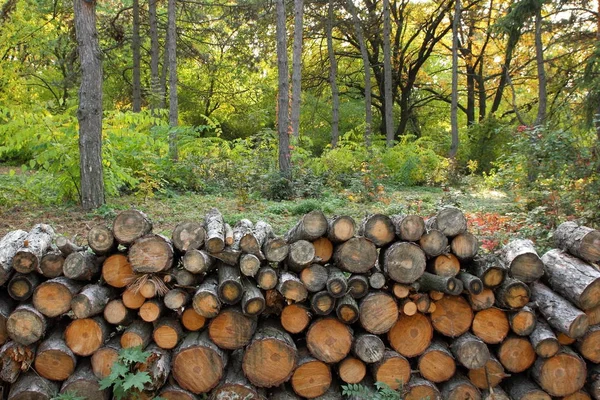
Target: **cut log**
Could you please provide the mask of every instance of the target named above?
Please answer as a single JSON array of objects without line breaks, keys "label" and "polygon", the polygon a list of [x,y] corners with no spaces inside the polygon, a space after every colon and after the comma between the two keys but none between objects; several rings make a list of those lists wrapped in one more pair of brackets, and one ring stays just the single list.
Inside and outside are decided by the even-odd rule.
[{"label": "cut log", "polygon": [[32,305],[28,303],[20,304],[10,315],[6,324],[7,331],[10,338],[20,344],[25,345],[29,345],[34,343],[42,338],[46,330],[47,326],[46,318]]},{"label": "cut log", "polygon": [[551,326],[560,332],[565,334],[574,339],[576,339],[584,335],[588,328],[587,316],[569,302],[552,291],[544,285],[538,282],[534,282],[531,286],[533,300],[537,303],[540,312]]},{"label": "cut log", "polygon": [[510,277],[506,277],[502,284],[495,289],[495,296],[496,302],[501,308],[510,309],[515,309],[522,308],[530,302],[531,294],[530,288],[523,282],[519,280]]},{"label": "cut log", "polygon": [[552,396],[567,396],[583,388],[587,376],[586,364],[580,356],[567,347],[562,347],[557,354],[552,357],[546,359],[542,358],[538,358],[531,370],[532,376],[545,392]]},{"label": "cut log", "polygon": [[319,264],[311,264],[310,266],[305,268],[300,272],[299,277],[302,282],[308,291],[313,292],[317,292],[322,290],[326,287],[328,276],[328,269]]},{"label": "cut log", "polygon": [[504,280],[507,273],[507,268],[502,259],[494,254],[477,256],[469,265],[469,272],[480,278],[484,285],[488,288],[493,289],[501,285]]},{"label": "cut log", "polygon": [[165,313],[166,309],[164,302],[158,299],[149,299],[140,307],[139,311],[139,315],[142,320],[150,323],[156,321]]},{"label": "cut log", "polygon": [[241,300],[243,293],[243,288],[239,269],[222,263],[218,268],[218,278],[219,276],[218,292],[219,298],[223,303],[232,305],[237,303]]},{"label": "cut log", "polygon": [[349,277],[347,281],[349,293],[354,299],[359,299],[367,295],[369,290],[369,281],[364,275],[354,274]]},{"label": "cut log", "polygon": [[19,301],[25,301],[29,299],[33,294],[36,287],[40,284],[41,278],[37,273],[33,272],[34,273],[24,274],[18,273],[13,276],[7,285],[7,289],[8,293],[14,300]]},{"label": "cut log", "polygon": [[145,351],[150,354],[145,362],[137,364],[136,370],[140,372],[144,372],[148,374],[151,381],[144,384],[144,390],[150,392],[154,392],[161,388],[166,382],[171,370],[171,353],[168,351],[153,343],[148,346]]},{"label": "cut log", "polygon": [[8,396],[8,400],[50,400],[55,397],[59,389],[58,383],[52,382],[36,374],[35,371],[29,371],[21,376],[11,388]]},{"label": "cut log", "polygon": [[586,315],[588,318],[589,325],[591,326],[595,325],[600,324],[600,306],[598,306],[591,309],[585,311]]},{"label": "cut log", "polygon": [[400,239],[405,241],[416,242],[422,237],[425,232],[425,224],[422,217],[415,215],[408,215],[400,214],[391,216],[390,218],[394,226],[395,232]]},{"label": "cut log", "polygon": [[337,365],[339,378],[344,382],[348,384],[355,384],[361,382],[365,378],[366,374],[366,364],[356,357],[348,356]]},{"label": "cut log", "polygon": [[455,277],[460,271],[461,266],[460,261],[454,254],[450,253],[445,253],[447,254],[442,254],[436,257],[435,258],[429,270],[436,275],[444,277]]},{"label": "cut log", "polygon": [[410,298],[416,305],[417,306],[417,310],[421,313],[426,313],[430,310],[431,306],[431,300],[428,294],[426,293],[416,293],[412,295],[411,294]]},{"label": "cut log", "polygon": [[526,283],[530,283],[540,278],[544,273],[544,265],[542,261],[539,257],[531,240],[517,239],[510,242],[502,248],[500,255],[509,270],[512,277]]},{"label": "cut log", "polygon": [[591,400],[591,398],[589,394],[583,390],[580,390],[570,395],[564,397],[560,400]]},{"label": "cut log", "polygon": [[170,383],[161,389],[158,397],[168,400],[199,400],[200,398],[191,392],[182,388],[175,384]]},{"label": "cut log", "polygon": [[266,240],[262,247],[262,251],[266,259],[270,262],[278,263],[286,259],[289,251],[289,247],[285,239],[277,237],[273,237]]},{"label": "cut log", "polygon": [[557,337],[557,339],[561,345],[570,345],[574,343],[575,343],[576,339],[574,339],[565,334],[561,332],[555,332]]},{"label": "cut log", "polygon": [[339,320],[347,324],[352,324],[358,320],[360,313],[358,305],[355,299],[348,294],[343,297],[339,299],[336,304],[336,314]]},{"label": "cut log", "polygon": [[102,268],[102,276],[105,282],[112,287],[123,288],[135,280],[135,274],[126,256],[122,254],[115,254],[105,259]]},{"label": "cut log", "polygon": [[172,235],[172,241],[174,246],[178,251],[183,252],[193,249],[199,249],[203,246],[206,235],[206,232],[202,223],[189,221],[179,223],[174,229]]},{"label": "cut log", "polygon": [[600,326],[592,326],[587,332],[584,336],[580,338],[576,344],[577,349],[582,356],[589,361],[596,364],[600,363]]},{"label": "cut log", "polygon": [[574,222],[568,221],[558,226],[553,235],[556,247],[568,252],[577,257],[588,262],[597,263],[600,259],[600,232],[594,229],[585,226],[581,226]]},{"label": "cut log", "polygon": [[65,257],[74,252],[82,251],[86,250],[85,246],[80,246],[75,243],[74,240],[69,239],[65,236],[59,235],[55,237],[54,243],[58,249]]},{"label": "cut log", "polygon": [[489,359],[490,355],[487,345],[482,340],[468,332],[467,332],[454,340],[451,346],[452,352],[460,364],[469,369],[476,369],[483,368]]},{"label": "cut log", "polygon": [[4,285],[9,280],[13,270],[12,262],[15,255],[18,250],[23,247],[23,245],[28,233],[22,230],[16,230],[8,232],[0,241],[0,285]]},{"label": "cut log", "polygon": [[196,312],[193,307],[189,307],[184,310],[182,314],[181,319],[182,324],[187,330],[192,331],[197,331],[203,328],[206,324],[206,318]]},{"label": "cut log", "polygon": [[370,293],[361,300],[359,309],[361,326],[367,331],[374,334],[383,334],[388,332],[396,322],[398,318],[398,307],[393,297],[385,292],[379,291]]},{"label": "cut log", "polygon": [[305,240],[301,240],[294,242],[289,245],[289,251],[286,262],[288,267],[293,271],[297,272],[301,271],[312,263],[315,258],[315,249],[312,243]]},{"label": "cut log", "polygon": [[63,381],[73,374],[77,362],[75,354],[70,350],[63,339],[63,334],[62,330],[56,330],[39,345],[35,359],[35,370],[44,378],[55,381]]},{"label": "cut log", "polygon": [[589,392],[595,400],[600,399],[600,365],[595,365],[590,368],[588,376],[587,384],[587,388]]},{"label": "cut log", "polygon": [[442,400],[441,394],[435,384],[419,377],[413,377],[408,385],[407,391],[405,396],[405,400],[420,400],[424,399],[435,400]]},{"label": "cut log", "polygon": [[262,266],[259,270],[255,278],[259,287],[264,290],[269,290],[273,289],[277,286],[278,280],[277,272],[269,266]]},{"label": "cut log", "polygon": [[208,252],[212,254],[222,252],[225,247],[225,223],[222,214],[215,208],[211,208],[205,216],[205,229],[206,233],[205,242],[205,246]]},{"label": "cut log", "polygon": [[157,296],[157,286],[155,282],[151,279],[145,279],[139,286],[139,293],[146,299],[152,299]]},{"label": "cut log", "polygon": [[322,361],[328,363],[336,363],[344,359],[350,352],[353,340],[352,333],[349,327],[335,318],[323,318],[312,323],[307,331],[306,338],[307,347],[313,356]]},{"label": "cut log", "polygon": [[181,387],[196,394],[207,393],[215,387],[224,375],[224,370],[228,360],[227,354],[213,343],[210,339],[207,331],[201,333],[195,332],[188,334],[179,347],[173,353],[172,372],[174,378]]},{"label": "cut log", "polygon": [[328,270],[328,276],[326,284],[327,291],[335,298],[339,298],[345,295],[347,291],[347,282],[343,272],[339,269],[331,266]]},{"label": "cut log", "polygon": [[211,392],[211,399],[237,399],[258,400],[264,398],[259,390],[252,385],[244,375],[242,368],[243,350],[238,350],[231,354],[227,367],[225,376],[216,388]]},{"label": "cut log", "polygon": [[71,309],[75,317],[80,319],[92,317],[101,313],[108,302],[115,297],[115,293],[111,288],[97,284],[91,284],[93,285],[88,285],[82,289],[80,293],[73,297],[71,304]]},{"label": "cut log", "polygon": [[488,288],[484,288],[480,294],[469,294],[469,301],[473,310],[478,311],[492,307],[495,303],[495,296],[493,291]]},{"label": "cut log", "polygon": [[458,259],[462,261],[467,261],[473,259],[476,255],[478,251],[479,247],[479,243],[477,238],[472,234],[468,232],[463,232],[452,239],[451,246],[451,250]]},{"label": "cut log", "polygon": [[65,257],[62,252],[54,251],[50,251],[43,256],[40,262],[38,270],[45,277],[51,279],[63,275],[63,266],[65,261]]},{"label": "cut log", "polygon": [[0,296],[0,345],[2,345],[7,341],[9,337],[7,329],[7,321],[10,315],[14,308],[14,305],[12,301],[4,296]]},{"label": "cut log", "polygon": [[169,269],[173,266],[174,251],[171,241],[163,235],[151,234],[142,237],[136,240],[131,246],[128,253],[128,258],[134,272],[141,273],[155,273],[165,271]]},{"label": "cut log", "polygon": [[426,265],[426,259],[425,254],[420,247],[412,243],[402,242],[397,242],[385,250],[382,263],[384,271],[388,277],[396,282],[407,284],[413,283],[423,275]]},{"label": "cut log", "polygon": [[98,317],[74,320],[66,327],[64,334],[64,338],[67,345],[76,355],[83,356],[89,356],[99,349],[109,336],[110,329],[105,320],[101,317],[97,316]]},{"label": "cut log", "polygon": [[36,271],[38,270],[41,259],[44,254],[51,249],[55,233],[53,229],[50,225],[42,224],[36,224],[24,239],[22,247],[17,250],[12,259],[12,268],[16,271],[25,274]]},{"label": "cut log", "polygon": [[536,384],[523,375],[514,375],[505,382],[504,386],[509,395],[512,400],[551,400],[551,397]]},{"label": "cut log", "polygon": [[312,295],[310,300],[312,309],[316,315],[324,316],[330,314],[335,308],[335,299],[326,291],[320,291]]},{"label": "cut log", "polygon": [[122,294],[123,303],[127,308],[134,309],[138,309],[145,303],[146,299],[139,291],[132,288],[127,288]]},{"label": "cut log", "polygon": [[499,347],[497,352],[498,358],[504,367],[509,371],[515,373],[523,372],[533,365],[536,359],[536,354],[534,349],[529,340],[526,338],[511,335],[503,341]]},{"label": "cut log", "polygon": [[378,336],[367,333],[360,333],[355,335],[351,350],[353,355],[365,363],[370,364],[378,362],[383,359],[385,351],[385,344]]},{"label": "cut log", "polygon": [[290,231],[285,235],[285,239],[289,244],[300,240],[310,241],[315,240],[326,234],[328,227],[328,222],[322,211],[318,210],[314,210],[304,215]]},{"label": "cut log", "polygon": [[313,241],[312,243],[315,249],[315,259],[324,264],[329,262],[333,255],[333,243],[329,239],[325,237],[321,237]]},{"label": "cut log", "polygon": [[306,288],[295,274],[286,271],[281,273],[277,287],[278,292],[282,294],[286,299],[291,300],[297,302],[302,302],[308,297],[308,293]]},{"label": "cut log", "polygon": [[516,334],[520,336],[528,336],[532,333],[535,328],[537,319],[534,311],[530,307],[526,306],[521,309],[517,311],[509,313],[509,321],[512,331]]},{"label": "cut log", "polygon": [[448,238],[441,231],[437,230],[428,230],[419,240],[419,244],[422,249],[428,257],[436,257],[444,253],[448,245]]},{"label": "cut log", "polygon": [[252,254],[244,254],[240,257],[239,264],[239,268],[242,274],[249,277],[254,277],[258,272],[261,266],[261,262],[258,257]]},{"label": "cut log", "polygon": [[115,336],[92,355],[90,359],[91,364],[94,375],[99,379],[103,379],[110,375],[113,366],[117,361],[121,349],[119,336]]},{"label": "cut log", "polygon": [[241,302],[242,311],[247,315],[254,316],[261,314],[265,310],[266,304],[264,296],[260,289],[255,285],[253,281],[247,280],[243,284],[244,290]]},{"label": "cut log", "polygon": [[136,320],[124,330],[121,336],[120,343],[122,348],[128,348],[140,346],[143,349],[151,342],[152,338],[153,329],[152,324],[142,321]]},{"label": "cut log", "polygon": [[569,300],[579,308],[583,310],[588,310],[600,305],[600,271],[589,264],[557,249],[547,251],[542,258],[544,264],[544,268],[550,287],[563,297]]},{"label": "cut log", "polygon": [[408,384],[411,376],[411,369],[408,360],[396,352],[388,349],[384,353],[383,358],[378,362],[372,365],[372,374],[375,381],[387,384],[391,389],[396,390]]},{"label": "cut log", "polygon": [[272,227],[267,223],[263,221],[258,221],[251,231],[247,231],[240,239],[240,247],[243,252],[254,255],[260,259],[264,259],[264,255],[261,250],[267,239],[272,237],[273,235]]},{"label": "cut log", "polygon": [[388,340],[392,348],[400,354],[409,358],[415,357],[421,354],[430,346],[433,335],[433,329],[429,319],[425,316],[418,313],[412,316],[401,315],[398,320],[388,333]]},{"label": "cut log", "polygon": [[222,304],[218,293],[218,281],[213,277],[208,277],[197,289],[193,297],[192,304],[195,311],[200,315],[206,318],[214,318],[219,312]]},{"label": "cut log", "polygon": [[97,225],[92,227],[88,233],[87,240],[89,248],[97,255],[104,255],[109,254],[113,252],[117,249],[117,241],[116,241],[112,231],[104,225]]},{"label": "cut log", "polygon": [[300,304],[291,304],[286,306],[281,313],[280,320],[282,327],[288,332],[292,334],[297,334],[305,330],[308,326],[310,322],[310,315],[306,307]]},{"label": "cut log", "polygon": [[395,297],[399,299],[403,299],[408,297],[411,291],[411,286],[403,284],[395,283],[392,288],[392,291]]},{"label": "cut log", "polygon": [[163,300],[165,305],[168,309],[175,310],[179,310],[187,304],[191,298],[191,296],[185,289],[176,288],[168,291],[165,295]]},{"label": "cut log", "polygon": [[454,375],[456,368],[455,360],[448,347],[445,343],[439,340],[434,340],[419,358],[417,364],[420,374],[426,379],[436,383],[440,383],[448,380]]},{"label": "cut log", "polygon": [[451,276],[441,276],[432,274],[424,271],[417,281],[418,286],[420,291],[429,291],[433,290],[438,291],[452,295],[459,295],[463,290],[463,285],[461,281]]},{"label": "cut log", "polygon": [[221,311],[215,318],[211,320],[208,329],[209,336],[214,343],[222,349],[231,350],[242,348],[248,344],[252,338],[256,330],[257,325],[257,321],[255,317],[249,316],[244,314],[239,307],[229,307]]},{"label": "cut log", "polygon": [[560,350],[560,345],[554,333],[545,320],[539,319],[536,324],[534,329],[530,336],[531,343],[537,355],[544,358],[548,358],[553,356]]},{"label": "cut log", "polygon": [[126,246],[130,245],[139,238],[151,233],[153,227],[151,221],[143,212],[133,209],[129,209],[118,214],[113,223],[113,234],[118,243]]},{"label": "cut log", "polygon": [[169,271],[169,275],[165,275],[163,279],[166,283],[170,282],[179,286],[184,287],[196,287],[201,280],[202,277],[194,274],[184,269],[178,268],[174,268]]},{"label": "cut log", "polygon": [[381,289],[385,286],[386,282],[386,276],[378,269],[377,265],[372,271],[368,278],[369,284],[369,286],[373,289],[377,289],[375,290]]},{"label": "cut log", "polygon": [[210,272],[214,268],[215,264],[215,259],[205,251],[196,249],[189,249],[184,255],[182,259],[183,267],[188,271],[194,274],[204,274]]},{"label": "cut log", "polygon": [[477,277],[467,272],[461,271],[456,277],[463,283],[463,287],[471,294],[479,294],[484,290],[484,286],[481,280]]},{"label": "cut log", "polygon": [[161,318],[155,323],[152,337],[155,344],[162,349],[169,350],[175,348],[182,339],[183,337],[183,329],[179,320],[175,318]]},{"label": "cut log", "polygon": [[344,271],[354,273],[365,273],[375,266],[378,256],[376,247],[374,243],[367,239],[362,237],[354,237],[336,247],[333,258],[336,266]]},{"label": "cut log", "polygon": [[505,372],[504,368],[500,362],[492,354],[489,359],[482,368],[469,370],[468,375],[469,379],[474,385],[480,389],[495,388],[502,382],[502,380],[509,376]]},{"label": "cut log", "polygon": [[399,303],[399,308],[401,313],[406,316],[412,316],[416,315],[418,311],[416,303],[409,299],[402,299]]},{"label": "cut log", "polygon": [[452,337],[459,337],[470,329],[473,318],[473,311],[465,299],[459,296],[451,296],[447,295],[440,300],[436,302],[436,309],[431,315],[431,321],[435,330],[445,336]]},{"label": "cut log", "polygon": [[0,379],[5,382],[13,384],[12,383],[16,382],[21,372],[28,370],[34,361],[36,349],[34,345],[27,346],[19,344],[13,341],[9,341],[0,348]]},{"label": "cut log", "polygon": [[334,243],[341,243],[346,241],[353,237],[355,233],[356,229],[356,224],[353,218],[348,216],[334,216],[328,220],[328,225],[327,236],[330,241]]},{"label": "cut log", "polygon": [[497,344],[502,342],[508,334],[510,329],[509,322],[505,312],[503,310],[496,308],[489,308],[477,312],[474,317],[472,327],[473,333],[487,344]]},{"label": "cut log", "polygon": [[298,360],[297,367],[293,373],[290,382],[295,393],[302,397],[311,399],[316,398],[325,394],[329,388],[332,382],[332,376],[329,366],[323,362],[311,356],[307,349],[300,349],[298,353]]},{"label": "cut log", "polygon": [[441,231],[446,237],[453,237],[467,230],[467,221],[461,210],[453,207],[445,207],[436,214],[436,216],[429,218],[426,222],[426,228],[429,230],[433,229]]},{"label": "cut log", "polygon": [[75,371],[63,384],[61,388],[61,393],[64,394],[68,393],[74,396],[84,397],[87,400],[109,400],[110,394],[108,390],[100,390],[100,385],[98,380],[93,373],[89,360],[86,359],[79,362]]},{"label": "cut log", "polygon": [[373,214],[365,217],[361,223],[358,230],[358,234],[373,242],[378,247],[386,246],[394,240],[396,235],[394,225],[388,216],[381,214]]},{"label": "cut log", "polygon": [[225,232],[224,233],[224,240],[225,246],[230,246],[234,243],[233,230],[233,229],[230,224],[226,223],[224,225]]},{"label": "cut log", "polygon": [[63,267],[64,276],[70,279],[82,281],[91,281],[100,274],[101,266],[101,262],[99,258],[92,253],[86,252],[76,252],[70,254],[65,260]]},{"label": "cut log", "polygon": [[250,343],[246,348],[243,359],[242,366],[245,375],[253,384],[259,387],[272,387],[277,386],[288,380],[296,366],[296,346],[289,334],[277,325],[267,321],[258,327]]},{"label": "cut log", "polygon": [[463,374],[458,373],[440,387],[443,400],[481,400],[481,393]]},{"label": "cut log", "polygon": [[123,303],[122,299],[113,299],[107,303],[103,311],[103,315],[105,320],[110,324],[115,325],[129,325],[133,320],[135,316],[135,311],[126,307]]}]

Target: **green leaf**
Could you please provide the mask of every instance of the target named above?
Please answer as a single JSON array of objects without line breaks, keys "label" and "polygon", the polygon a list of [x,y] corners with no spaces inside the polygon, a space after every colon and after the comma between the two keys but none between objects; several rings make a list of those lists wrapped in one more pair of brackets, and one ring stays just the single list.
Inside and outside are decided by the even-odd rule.
[{"label": "green leaf", "polygon": [[126,392],[132,388],[138,389],[138,390],[142,391],[144,387],[144,384],[149,383],[152,381],[149,374],[146,372],[138,372],[134,374],[129,374],[126,378],[123,383],[123,388]]},{"label": "green leaf", "polygon": [[121,350],[119,354],[119,360],[127,364],[141,363],[145,362],[151,353],[142,351],[142,346],[137,346]]}]

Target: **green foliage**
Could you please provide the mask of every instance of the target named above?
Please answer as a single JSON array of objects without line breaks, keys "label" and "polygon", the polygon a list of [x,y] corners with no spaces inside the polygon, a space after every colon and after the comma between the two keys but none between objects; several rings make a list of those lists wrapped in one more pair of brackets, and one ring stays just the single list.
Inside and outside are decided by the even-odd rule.
[{"label": "green foliage", "polygon": [[151,378],[147,372],[134,371],[136,364],[145,362],[151,354],[143,351],[140,345],[132,348],[120,349],[117,361],[112,365],[110,375],[99,381],[101,390],[112,388],[114,398],[117,400],[122,400],[132,395],[137,397],[137,393],[143,391],[145,383],[151,383]]},{"label": "green foliage", "polygon": [[480,172],[489,173],[493,165],[503,153],[505,153],[511,139],[511,133],[513,129],[507,124],[492,116],[478,124],[475,124],[469,127],[468,134],[470,142],[469,151],[467,156],[468,160],[477,162],[476,168],[469,168],[469,173]]},{"label": "green foliage", "polygon": [[85,397],[79,396],[78,396],[72,392],[64,392],[66,393],[61,393],[53,397],[52,396],[52,400],[85,400]]},{"label": "green foliage", "polygon": [[403,386],[401,383],[398,390],[394,390],[386,384],[382,382],[375,382],[374,387],[368,387],[362,384],[352,384],[342,385],[342,395],[348,397],[353,397],[361,399],[386,400],[403,400]]}]

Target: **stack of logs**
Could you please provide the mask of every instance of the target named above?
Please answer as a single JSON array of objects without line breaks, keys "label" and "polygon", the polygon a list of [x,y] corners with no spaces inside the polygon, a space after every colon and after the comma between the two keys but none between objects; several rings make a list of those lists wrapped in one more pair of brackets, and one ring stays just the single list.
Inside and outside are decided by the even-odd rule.
[{"label": "stack of logs", "polygon": [[204,220],[177,224],[170,238],[152,232],[152,222],[138,210],[120,212],[111,227],[97,226],[90,229],[87,246],[81,247],[42,223],[29,232],[13,231],[0,240],[0,379],[7,384],[8,399],[49,399],[58,392],[73,392],[87,399],[109,400],[111,392],[99,390],[98,379],[108,376],[121,348],[141,346],[152,355],[136,368],[152,376],[139,398],[197,399],[208,392],[213,399],[340,399],[342,384],[382,382],[402,391],[405,399],[600,399],[600,268],[600,232],[568,221],[554,232],[556,247],[540,258],[530,240],[513,240],[496,254],[478,254],[478,239],[467,231],[467,220],[458,208],[444,208],[426,221],[417,215],[368,215],[357,225],[350,216],[326,217],[320,210],[308,213],[283,237],[276,236],[269,224],[242,219],[231,228],[217,209],[210,209]]}]

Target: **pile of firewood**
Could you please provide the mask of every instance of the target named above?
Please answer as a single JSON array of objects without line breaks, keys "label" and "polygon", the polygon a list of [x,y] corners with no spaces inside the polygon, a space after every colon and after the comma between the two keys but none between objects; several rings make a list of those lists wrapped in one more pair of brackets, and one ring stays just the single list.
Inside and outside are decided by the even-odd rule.
[{"label": "pile of firewood", "polygon": [[117,216],[112,226],[92,227],[84,248],[40,223],[29,232],[13,231],[0,240],[0,374],[9,399],[49,399],[59,392],[73,392],[88,399],[109,400],[111,392],[99,390],[98,379],[107,377],[121,349],[140,345],[152,355],[136,368],[152,376],[139,398],[194,399],[205,392],[215,399],[339,399],[343,383],[360,383],[369,388],[377,381],[403,391],[405,399],[600,399],[600,268],[600,232],[568,221],[553,232],[557,247],[540,258],[530,240],[513,240],[496,254],[479,254],[478,238],[467,231],[466,217],[457,208],[445,208],[427,220],[415,215],[368,215],[358,224],[349,216],[326,217],[320,210],[307,213],[284,237],[277,237],[268,222],[243,220],[230,227],[216,208],[209,211],[204,220],[179,223],[169,238],[152,232],[152,222],[139,210],[127,210]]}]

